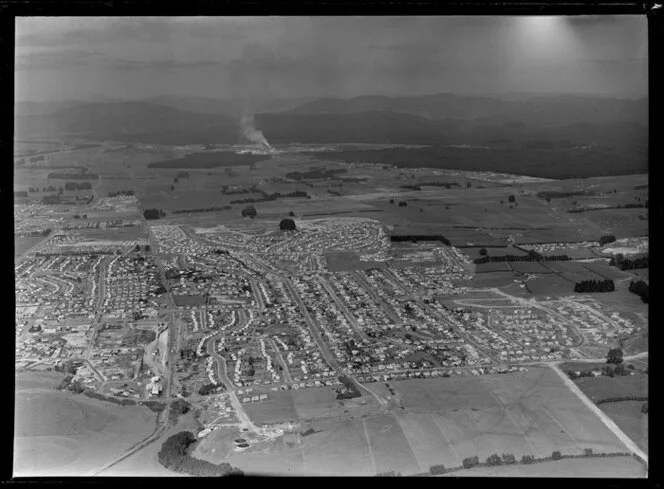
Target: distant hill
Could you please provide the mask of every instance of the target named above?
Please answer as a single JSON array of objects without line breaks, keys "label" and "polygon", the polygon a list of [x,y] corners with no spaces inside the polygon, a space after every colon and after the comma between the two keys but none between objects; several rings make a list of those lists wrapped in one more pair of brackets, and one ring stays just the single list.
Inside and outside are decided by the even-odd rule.
[{"label": "distant hill", "polygon": [[[303,143],[374,143],[440,145],[473,145],[504,149],[545,149],[590,146],[607,151],[630,151],[641,154],[647,152],[647,99],[625,100],[585,96],[557,95],[531,97],[525,100],[509,100],[442,94],[418,97],[398,97],[370,96],[347,99],[318,99],[292,107],[293,101],[262,102],[265,111],[255,114],[255,124],[272,144]],[[244,107],[240,102],[200,97],[159,96],[146,101],[89,103],[64,102],[41,106],[25,103],[19,107],[26,115],[16,115],[17,138],[36,137],[75,136],[101,140],[171,144],[232,144],[246,142],[240,131],[239,114]]]},{"label": "distant hill", "polygon": [[583,122],[594,123],[617,122],[628,122],[647,125],[648,107],[647,99],[616,99],[601,97],[566,95],[534,96],[524,99],[510,100],[476,96],[459,96],[451,94],[440,94],[415,97],[366,96],[347,99],[336,99],[332,98],[320,99],[303,104],[287,112],[291,114],[348,114],[372,111],[387,111],[413,114],[436,120],[451,119],[469,121],[481,124],[502,124],[508,122],[522,122],[529,125],[544,126],[562,125]]},{"label": "distant hill", "polygon": [[238,122],[231,117],[214,114],[198,114],[169,107],[141,102],[118,102],[114,103],[98,103],[70,106],[45,115],[16,116],[16,133],[19,138],[38,136],[75,136],[100,139],[163,144],[196,144],[219,143],[232,144],[245,141],[240,135]]},{"label": "distant hill", "polygon": [[275,100],[254,100],[249,102],[237,100],[218,99],[206,97],[180,96],[162,95],[139,100],[142,102],[169,107],[196,113],[207,114],[218,114],[236,118],[240,117],[244,111],[253,112],[278,112],[291,109],[312,99],[310,98],[285,99]]}]

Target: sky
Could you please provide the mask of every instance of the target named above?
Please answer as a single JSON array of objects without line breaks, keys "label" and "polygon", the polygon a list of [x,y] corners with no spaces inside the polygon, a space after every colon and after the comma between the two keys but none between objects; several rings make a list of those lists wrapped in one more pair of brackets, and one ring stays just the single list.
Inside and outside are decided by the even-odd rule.
[{"label": "sky", "polygon": [[16,18],[16,58],[15,95],[17,101],[137,99],[163,95],[196,96],[228,99],[267,99],[374,95],[411,96],[437,93],[474,94],[504,94],[516,92],[595,94],[630,98],[647,96],[647,21],[645,16],[605,16],[545,17],[494,16],[444,17],[379,17],[57,17]]}]

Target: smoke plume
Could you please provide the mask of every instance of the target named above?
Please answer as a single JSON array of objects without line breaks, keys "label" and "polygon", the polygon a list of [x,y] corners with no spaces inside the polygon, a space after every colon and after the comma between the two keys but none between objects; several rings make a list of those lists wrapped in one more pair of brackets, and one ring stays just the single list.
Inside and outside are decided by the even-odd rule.
[{"label": "smoke plume", "polygon": [[241,128],[243,133],[246,138],[252,142],[260,145],[267,149],[271,149],[271,147],[261,131],[256,129],[254,123],[254,119],[253,114],[246,113],[242,115],[241,122]]}]

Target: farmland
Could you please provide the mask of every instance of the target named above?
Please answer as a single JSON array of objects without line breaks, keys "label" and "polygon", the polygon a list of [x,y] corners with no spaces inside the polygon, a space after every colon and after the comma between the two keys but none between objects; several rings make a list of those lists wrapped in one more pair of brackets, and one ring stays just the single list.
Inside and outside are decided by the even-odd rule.
[{"label": "farmland", "polygon": [[[638,211],[622,209],[569,213],[575,206],[607,203],[618,205],[643,197],[646,175],[554,181],[478,172],[323,161],[307,153],[277,148],[267,159],[250,161],[248,152],[217,166],[220,153],[199,146],[183,147],[133,145],[117,148],[109,144],[52,154],[37,166],[17,169],[17,189],[40,187],[15,209],[24,254],[17,262],[17,361],[23,366],[55,367],[74,360],[81,363],[74,376],[84,389],[109,395],[118,401],[143,402],[157,396],[174,403],[179,395],[202,413],[191,429],[199,437],[191,453],[213,463],[229,462],[248,473],[373,475],[379,473],[422,474],[437,464],[458,468],[470,456],[484,460],[494,452],[549,458],[554,450],[571,455],[624,452],[626,446],[546,367],[546,363],[604,357],[608,349],[621,344],[628,353],[646,350],[648,307],[626,289],[635,274],[607,264],[619,249],[642,249],[648,222],[635,218],[629,240],[599,244],[600,235],[619,234],[623,221],[594,217]],[[68,204],[42,204],[48,174],[67,163],[100,175],[92,184],[90,203],[68,195]],[[616,280],[615,293],[574,294],[575,282],[596,278]],[[147,447],[109,469],[107,474],[126,473],[141,463],[155,464],[155,450]],[[607,406],[630,437],[640,429],[630,406]],[[147,388],[152,377],[162,378],[166,389],[155,394]],[[146,208],[163,211],[158,219],[143,219]],[[296,229],[281,231],[279,223],[292,218]],[[590,473],[603,459],[584,460]],[[250,202],[256,214],[242,216]]]},{"label": "farmland", "polygon": [[[352,417],[342,421],[307,421],[306,426],[314,428],[314,434],[303,437],[301,447],[287,448],[275,443],[265,444],[262,449],[275,456],[259,460],[289,460],[289,473],[314,474],[343,473],[369,475],[393,470],[404,475],[426,472],[431,465],[443,463],[446,467],[458,467],[464,458],[477,455],[482,460],[494,453],[512,453],[519,458],[526,453],[545,458],[556,450],[569,455],[580,455],[586,447],[598,453],[624,452],[622,444],[560,381],[548,368],[534,368],[524,373],[457,379],[439,379],[427,381],[395,381],[389,383],[405,407],[389,414],[371,414],[358,418]],[[269,472],[275,469],[260,462],[252,452],[232,455],[228,460],[247,471]],[[215,443],[212,438],[203,441],[196,449],[210,460],[215,461],[210,452]],[[388,390],[375,385],[373,390],[383,393]]]}]

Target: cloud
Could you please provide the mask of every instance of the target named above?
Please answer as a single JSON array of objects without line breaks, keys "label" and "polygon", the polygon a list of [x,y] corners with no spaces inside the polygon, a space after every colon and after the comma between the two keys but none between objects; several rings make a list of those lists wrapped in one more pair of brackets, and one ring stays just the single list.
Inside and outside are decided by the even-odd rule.
[{"label": "cloud", "polygon": [[187,68],[195,68],[215,66],[221,66],[225,64],[217,61],[199,60],[188,61],[169,59],[145,61],[138,60],[118,59],[116,58],[111,60],[107,63],[109,67],[112,67],[127,70],[165,70]]},{"label": "cloud", "polygon": [[63,51],[43,51],[16,55],[16,68],[20,69],[57,70],[68,67],[82,65],[94,62],[104,57],[104,55],[96,51],[91,51],[79,49],[71,49]]},{"label": "cloud", "polygon": [[[73,45],[110,43],[124,41],[167,42],[171,40],[174,32],[174,19],[134,19],[124,18],[119,21],[115,21],[103,18],[93,18],[88,21],[95,27],[84,27],[68,28],[66,19],[55,23],[49,20],[43,21],[46,28],[39,32],[25,33],[17,32],[16,41],[17,46],[45,47],[50,46],[68,46]],[[37,30],[34,26],[31,30]]]}]

